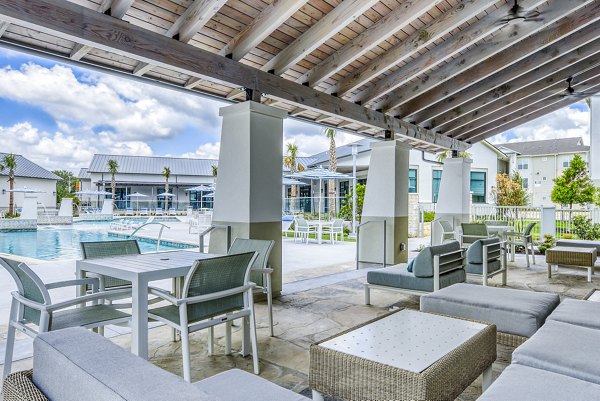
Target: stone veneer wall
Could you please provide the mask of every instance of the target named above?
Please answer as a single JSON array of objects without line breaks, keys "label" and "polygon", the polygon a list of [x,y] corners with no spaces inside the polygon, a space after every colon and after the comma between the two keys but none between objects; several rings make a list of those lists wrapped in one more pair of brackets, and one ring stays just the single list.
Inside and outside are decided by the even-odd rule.
[{"label": "stone veneer wall", "polygon": [[418,193],[409,193],[408,196],[408,233],[409,237],[417,237],[419,229],[419,197]]},{"label": "stone veneer wall", "polygon": [[14,219],[4,219],[0,220],[0,230],[37,230],[37,219],[22,219],[16,218]]},{"label": "stone veneer wall", "polygon": [[49,216],[41,215],[39,216],[38,217],[37,224],[42,225],[69,225],[73,223],[73,217],[69,216]]},{"label": "stone veneer wall", "polygon": [[111,214],[80,214],[78,218],[79,220],[84,221],[104,221],[113,220],[113,215]]}]

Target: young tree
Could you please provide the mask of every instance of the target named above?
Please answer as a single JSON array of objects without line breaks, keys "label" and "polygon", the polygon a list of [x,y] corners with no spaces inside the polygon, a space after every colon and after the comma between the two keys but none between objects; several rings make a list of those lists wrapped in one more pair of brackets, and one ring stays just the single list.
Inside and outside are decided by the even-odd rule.
[{"label": "young tree", "polygon": [[168,206],[169,202],[168,198],[169,198],[167,194],[169,193],[169,180],[171,173],[171,171],[169,167],[165,166],[163,169],[163,173],[162,174],[165,178],[165,194],[164,198],[165,206],[165,210],[168,210]]},{"label": "young tree", "polygon": [[579,204],[583,206],[594,201],[596,190],[590,178],[586,163],[580,155],[575,155],[571,161],[569,167],[564,170],[562,175],[553,180],[555,184],[551,194],[552,201],[559,204],[568,205],[571,210],[574,204]]},{"label": "young tree", "polygon": [[496,179],[497,184],[496,185],[492,192],[496,205],[501,206],[525,206],[528,204],[529,200],[528,194],[523,186],[523,180],[518,172],[514,172],[512,177],[504,173],[497,174]]},{"label": "young tree", "polygon": [[115,176],[118,171],[119,166],[116,160],[110,159],[107,163],[109,173],[111,174],[111,187],[113,203],[115,201],[116,189],[116,183]]},{"label": "young tree", "polygon": [[[329,171],[334,172],[337,170],[337,163],[336,144],[335,140],[336,132],[333,128],[325,128],[324,132],[326,136],[329,140]],[[332,219],[336,216],[336,183],[334,179],[329,179],[328,183],[329,205],[329,214]]]},{"label": "young tree", "polygon": [[[14,187],[15,177],[15,172],[17,167],[16,156],[12,154],[5,154],[0,163],[0,173],[4,170],[9,170],[4,173],[8,173],[9,190],[13,191]],[[9,191],[9,215],[15,215],[14,200],[14,193]]]},{"label": "young tree", "polygon": [[71,171],[63,170],[54,170],[53,173],[61,178],[61,181],[57,181],[56,190],[57,203],[60,203],[63,197],[65,197],[69,194],[74,190],[77,179]]},{"label": "young tree", "polygon": [[[356,185],[356,199],[357,203],[356,208],[356,218],[358,222],[360,222],[363,208],[366,185],[358,183]],[[351,192],[348,194],[346,194],[345,199],[342,203],[340,210],[340,217],[346,220],[352,220],[352,194]]]}]

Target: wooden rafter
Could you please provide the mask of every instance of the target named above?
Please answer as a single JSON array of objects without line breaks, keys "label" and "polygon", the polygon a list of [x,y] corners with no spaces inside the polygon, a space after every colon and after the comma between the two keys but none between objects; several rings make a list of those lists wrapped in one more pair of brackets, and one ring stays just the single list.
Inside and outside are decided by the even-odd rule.
[{"label": "wooden rafter", "polygon": [[63,0],[3,0],[0,4],[0,19],[10,22],[17,22],[22,26],[140,61],[212,81],[251,89],[255,93],[264,93],[275,99],[280,99],[303,108],[353,121],[361,125],[367,125],[420,141],[434,143],[441,147],[463,150],[468,147],[463,143],[403,121],[290,81],[266,72],[179,41],[175,41],[162,35]]},{"label": "wooden rafter", "polygon": [[380,0],[345,0],[318,21],[292,43],[277,54],[262,67],[262,70],[267,71],[274,70],[275,75],[281,75],[309,54],[327,40],[379,1]]},{"label": "wooden rafter", "polygon": [[[460,4],[433,21],[422,29],[414,33],[397,45],[389,49],[379,57],[366,64],[335,85],[331,92],[337,92],[339,96],[345,96],[355,89],[367,83],[374,78],[401,62],[416,54],[427,46],[438,40],[448,33],[493,5],[497,0],[464,0]],[[356,101],[356,97],[351,97],[351,101]]]},{"label": "wooden rafter", "polygon": [[310,87],[314,87],[345,67],[349,64],[404,28],[423,14],[438,4],[442,0],[410,0],[404,2],[355,38],[349,42],[302,76],[296,81],[303,82],[308,82]]},{"label": "wooden rafter", "polygon": [[10,23],[5,21],[0,21],[0,37],[4,34],[10,25]]},{"label": "wooden rafter", "polygon": [[[416,83],[401,87],[389,93],[383,100],[378,108],[383,108],[394,115],[409,116],[434,103],[429,99],[434,98],[438,101],[450,96],[466,86],[474,84],[501,69],[513,64],[598,19],[600,15],[597,10],[600,4],[594,0],[554,0],[538,8],[542,13],[538,19],[521,24],[514,24],[500,31],[489,40],[439,68]],[[592,3],[592,11],[583,7]],[[437,89],[442,83],[444,90]],[[433,93],[426,94],[434,89]]]},{"label": "wooden rafter", "polygon": [[600,27],[600,22],[596,22],[543,49],[479,82],[475,85],[470,86],[412,116],[411,120],[417,122],[421,125],[434,127],[439,130],[447,130],[446,125],[453,120],[471,113],[493,101],[531,83],[571,65],[578,61],[595,54],[600,47],[596,41]]}]

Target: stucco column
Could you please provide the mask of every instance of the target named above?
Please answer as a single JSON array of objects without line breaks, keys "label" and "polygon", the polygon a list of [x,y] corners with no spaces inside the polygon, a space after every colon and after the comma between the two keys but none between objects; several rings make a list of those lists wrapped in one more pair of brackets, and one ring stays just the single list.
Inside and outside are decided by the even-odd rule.
[{"label": "stucco column", "polygon": [[359,242],[359,258],[361,262],[381,263],[383,259],[383,226],[382,221],[386,221],[386,264],[396,264],[406,262],[408,255],[406,248],[408,240],[408,191],[409,157],[410,146],[397,141],[371,142],[371,156],[364,202],[362,213],[361,224],[368,222],[374,222],[361,227]]},{"label": "stucco column", "polygon": [[590,176],[596,185],[600,185],[600,96],[591,96],[591,105],[590,142]]},{"label": "stucco column", "polygon": [[[470,222],[470,207],[471,203],[470,182],[470,177],[472,160],[467,158],[446,158],[443,163],[443,169],[436,208],[435,219],[448,221],[456,229],[464,222]],[[432,228],[432,244],[436,245],[440,243],[442,236],[440,224],[433,223]]]},{"label": "stucco column", "polygon": [[[248,101],[220,108],[220,114],[223,118],[217,180],[214,200],[213,225],[228,225],[232,227],[232,240],[236,238],[267,239],[276,241],[268,262],[274,270],[272,280],[274,293],[280,293],[282,284],[281,223],[282,200],[281,195],[282,175],[283,121],[287,114],[284,110]],[[209,252],[225,253],[225,234],[223,230],[217,230],[210,234]]]}]

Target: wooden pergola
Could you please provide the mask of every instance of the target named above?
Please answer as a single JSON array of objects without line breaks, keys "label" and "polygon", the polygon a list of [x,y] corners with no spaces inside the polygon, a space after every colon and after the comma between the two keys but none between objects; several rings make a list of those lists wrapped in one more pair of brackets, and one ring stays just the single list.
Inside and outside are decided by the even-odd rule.
[{"label": "wooden pergola", "polygon": [[568,105],[600,91],[600,0],[390,0],[1,0],[0,5],[0,41],[3,46],[102,69],[217,98],[238,101],[253,100],[287,110],[290,116],[364,135],[407,142],[417,148],[433,152],[447,149],[466,150],[470,145]]}]

